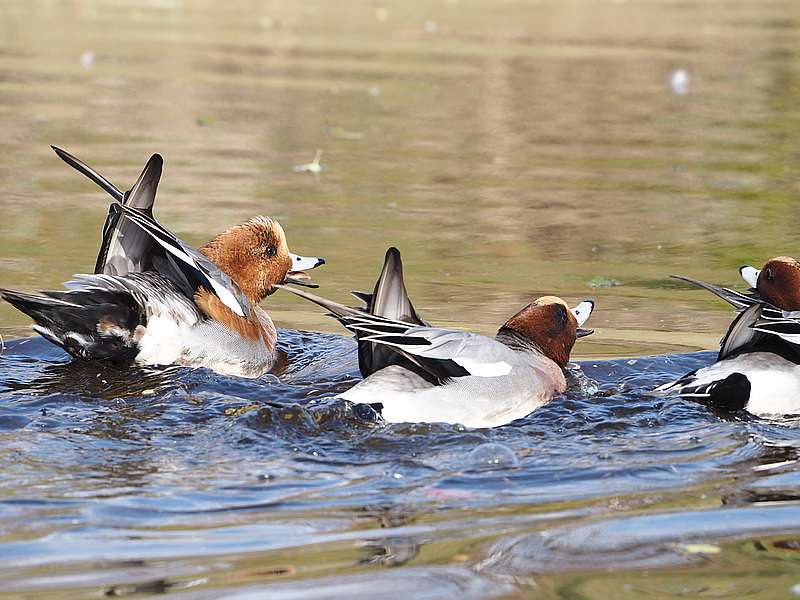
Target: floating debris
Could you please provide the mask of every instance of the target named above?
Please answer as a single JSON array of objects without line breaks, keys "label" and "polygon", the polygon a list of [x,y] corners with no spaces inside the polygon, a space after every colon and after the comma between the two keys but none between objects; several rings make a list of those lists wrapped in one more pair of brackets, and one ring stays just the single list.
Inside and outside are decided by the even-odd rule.
[{"label": "floating debris", "polygon": [[695,543],[697,544],[676,544],[675,547],[686,554],[717,554],[721,552],[721,547],[711,544]]},{"label": "floating debris", "polygon": [[681,68],[672,72],[669,79],[669,85],[674,94],[679,95],[685,95],[688,93],[690,80],[689,74],[686,70]]},{"label": "floating debris", "polygon": [[320,163],[320,160],[323,153],[319,148],[316,152],[314,160],[311,163],[295,165],[292,169],[296,172],[308,172],[318,174],[324,169]]},{"label": "floating debris", "polygon": [[213,119],[210,117],[204,116],[206,117],[198,117],[196,120],[196,124],[199,126],[211,126],[213,123]]},{"label": "floating debris", "polygon": [[439,32],[439,26],[435,21],[431,20],[426,20],[424,24],[424,29],[425,33],[430,34],[435,34]]},{"label": "floating debris", "polygon": [[261,409],[263,405],[256,403],[251,403],[244,406],[226,408],[224,411],[225,416],[233,416],[237,417],[252,411],[257,411]]},{"label": "floating debris", "polygon": [[355,131],[347,130],[341,127],[335,126],[337,127],[330,127],[326,129],[326,132],[333,137],[338,139],[351,140],[360,140],[364,138],[364,133],[359,131]]},{"label": "floating debris", "polygon": [[85,69],[90,69],[94,66],[95,60],[95,54],[90,51],[86,51],[81,54],[80,58],[80,62],[81,66]]},{"label": "floating debris", "polygon": [[281,29],[281,21],[272,17],[266,15],[259,18],[259,24],[261,28],[266,29],[272,29],[277,30]]},{"label": "floating debris", "polygon": [[377,86],[373,86],[368,89],[368,94],[373,97],[378,97],[381,95],[381,91],[379,87]]},{"label": "floating debris", "polygon": [[603,276],[597,275],[587,282],[587,287],[592,288],[601,288],[614,287],[624,285],[621,281],[611,278],[607,278]]}]

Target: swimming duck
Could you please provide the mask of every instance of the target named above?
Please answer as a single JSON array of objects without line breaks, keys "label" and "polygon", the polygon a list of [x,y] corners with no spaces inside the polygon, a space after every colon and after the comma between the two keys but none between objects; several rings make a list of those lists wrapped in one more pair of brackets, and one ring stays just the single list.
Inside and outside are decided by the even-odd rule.
[{"label": "swimming duck", "polygon": [[689,278],[676,277],[712,292],[736,308],[739,313],[722,339],[716,362],[657,388],[654,393],[665,396],[678,396],[698,399],[717,407],[732,410],[745,410],[756,415],[800,414],[800,311],[800,263],[790,257],[777,257],[768,261],[760,271],[748,265],[740,267],[740,275],[752,287],[746,294]]},{"label": "swimming duck", "polygon": [[290,253],[280,223],[261,215],[225,231],[197,250],[171,233],[151,216],[163,162],[160,156],[153,154],[135,185],[124,195],[104,178],[72,156],[60,150],[60,154],[114,196],[103,231],[103,239],[94,274],[80,274],[65,285],[66,290],[34,294],[0,288],[0,296],[36,321],[33,329],[77,358],[147,365],[179,365],[209,368],[224,374],[256,378],[270,369],[275,361],[277,333],[271,318],[257,303],[275,291],[275,284],[286,283],[313,285],[303,270],[324,264],[324,259],[299,257]]},{"label": "swimming duck", "polygon": [[432,327],[419,316],[409,298],[404,284],[401,256],[395,247],[386,252],[383,269],[372,294],[353,292],[365,304],[364,309],[351,308],[304,291],[278,286],[322,306],[357,338],[359,365],[364,379],[339,397],[352,402],[369,404],[378,410],[386,422],[437,422],[458,423],[470,427],[492,427],[506,424],[527,415],[567,388],[563,371],[576,339],[592,332],[581,328],[593,310],[594,302],[587,299],[571,310],[562,299],[552,296],[537,299],[506,321],[494,338],[458,330]]}]

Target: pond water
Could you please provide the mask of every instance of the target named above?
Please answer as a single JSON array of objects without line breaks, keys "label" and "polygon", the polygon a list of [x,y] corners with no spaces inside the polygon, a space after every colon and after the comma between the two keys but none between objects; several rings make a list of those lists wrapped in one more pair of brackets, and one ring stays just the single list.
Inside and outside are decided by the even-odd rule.
[{"label": "pond water", "polygon": [[[712,350],[733,315],[714,297],[668,280],[672,272],[738,287],[736,267],[780,254],[797,255],[800,185],[800,3],[786,1],[500,1],[479,0],[322,2],[41,1],[0,3],[0,286],[45,290],[93,267],[108,198],[57,159],[48,144],[63,146],[127,189],[153,151],[166,159],[155,213],[166,226],[195,244],[258,213],[279,218],[296,253],[325,256],[329,264],[315,273],[322,294],[342,302],[350,289],[371,289],[389,244],[403,251],[409,290],[417,308],[432,323],[489,333],[533,296],[556,292],[571,302],[595,297],[594,334],[576,345],[569,392],[521,421],[489,431],[438,425],[381,425],[373,413],[330,399],[359,378],[353,342],[314,306],[281,293],[264,303],[281,330],[285,359],[275,374],[251,381],[184,369],[118,371],[69,361],[58,349],[31,335],[25,316],[0,304],[0,556],[0,596],[67,598],[164,594],[187,598],[395,598],[558,598],[787,597],[800,593],[800,430],[796,420],[769,421],[718,413],[684,400],[651,398],[648,389],[714,359]],[[295,172],[321,149],[322,173]]]}]

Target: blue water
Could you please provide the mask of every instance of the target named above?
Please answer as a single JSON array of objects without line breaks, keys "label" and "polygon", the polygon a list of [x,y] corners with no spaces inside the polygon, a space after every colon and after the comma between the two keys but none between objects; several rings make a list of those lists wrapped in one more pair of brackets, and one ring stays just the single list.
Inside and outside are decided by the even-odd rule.
[{"label": "blue water", "polygon": [[[570,367],[570,391],[520,421],[492,430],[472,430],[441,424],[383,424],[373,411],[332,398],[359,378],[354,342],[341,336],[281,330],[284,359],[276,373],[253,381],[183,368],[121,370],[74,361],[41,338],[7,341],[0,376],[0,576],[6,594],[55,597],[171,593],[197,597],[346,597],[355,590],[363,597],[394,598],[401,588],[425,598],[484,597],[532,592],[532,581],[560,582],[576,573],[638,572],[644,568],[666,573],[715,560],[740,555],[739,540],[762,544],[774,570],[792,572],[795,562],[776,563],[775,553],[795,556],[770,537],[800,531],[800,475],[797,468],[798,429],[792,420],[762,421],[740,414],[718,414],[690,400],[654,398],[646,393],[655,385],[714,360],[711,352],[580,363]],[[758,555],[748,558],[755,578],[764,567]]]}]

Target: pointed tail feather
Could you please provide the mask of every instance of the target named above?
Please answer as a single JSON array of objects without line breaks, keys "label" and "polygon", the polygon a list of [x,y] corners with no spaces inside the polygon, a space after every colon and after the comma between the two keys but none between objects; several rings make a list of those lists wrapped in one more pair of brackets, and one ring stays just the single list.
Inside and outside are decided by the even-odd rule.
[{"label": "pointed tail feather", "polygon": [[123,202],[124,193],[106,178],[77,158],[64,150],[53,145],[50,146],[62,160],[82,174],[94,182],[113,197],[116,201]]},{"label": "pointed tail feather", "polygon": [[275,284],[274,288],[282,289],[295,295],[310,301],[329,311],[333,317],[342,322],[342,318],[349,317],[363,317],[365,313],[362,310],[346,306],[306,291],[282,284]]},{"label": "pointed tail feather", "polygon": [[706,290],[712,293],[733,306],[738,310],[742,310],[752,305],[761,303],[761,300],[757,294],[744,294],[730,289],[717,286],[698,280],[683,276],[677,275],[670,275],[671,278],[683,281]]},{"label": "pointed tail feather", "polygon": [[428,325],[416,312],[410,300],[404,283],[403,268],[400,252],[396,247],[390,247],[385,254],[384,265],[368,304],[367,310],[370,314],[418,325]]}]

